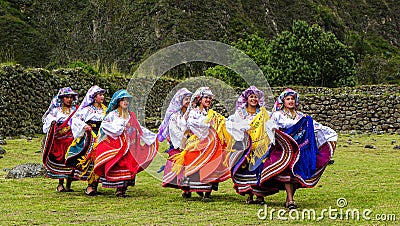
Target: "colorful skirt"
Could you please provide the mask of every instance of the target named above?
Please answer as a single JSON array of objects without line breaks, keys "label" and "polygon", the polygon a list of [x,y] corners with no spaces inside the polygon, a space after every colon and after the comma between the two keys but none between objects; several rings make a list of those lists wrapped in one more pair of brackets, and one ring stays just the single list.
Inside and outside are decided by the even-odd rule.
[{"label": "colorful skirt", "polygon": [[[164,173],[162,181],[162,187],[179,188],[180,188],[178,181],[181,181],[183,177],[183,171],[178,175],[174,172],[172,171],[173,165],[173,161],[170,159],[168,159],[165,166],[164,171]],[[181,152],[181,150],[177,149],[175,149],[171,147],[169,151],[168,150],[169,157],[170,157]]]},{"label": "colorful skirt", "polygon": [[49,131],[46,136],[45,141],[43,148],[43,152],[42,159],[44,165],[47,170],[46,176],[54,179],[73,178],[74,170],[73,168],[65,164],[65,156],[68,148],[73,141],[73,137],[72,132],[70,128],[67,124],[68,123],[58,124],[54,121],[53,121],[50,127]]},{"label": "colorful skirt", "polygon": [[247,139],[239,145],[244,148],[233,148],[237,150],[243,150],[231,153],[230,160],[232,178],[236,192],[242,195],[249,194],[254,194],[258,196],[265,196],[270,195],[285,189],[284,184],[289,183],[295,184],[296,188],[309,188],[313,187],[317,184],[323,173],[333,152],[333,146],[328,142],[317,148],[315,141],[312,119],[305,117],[295,125],[289,129],[284,131],[276,130],[275,135],[275,144],[270,147],[268,155],[263,161],[263,164],[254,169],[250,169],[247,161],[247,157],[250,153],[251,145],[251,140],[247,135]]},{"label": "colorful skirt", "polygon": [[[211,128],[208,137],[202,140],[200,140],[194,135],[189,138],[186,146],[187,148],[181,153],[179,153],[171,157],[172,160],[173,168],[178,168],[178,170],[173,170],[176,175],[179,175],[178,184],[179,188],[186,192],[209,192],[212,190],[218,190],[218,183],[226,180],[230,178],[230,174],[226,156],[226,147],[222,145],[215,130]],[[178,163],[183,161],[183,165]]]},{"label": "colorful skirt", "polygon": [[234,185],[234,187],[237,193],[242,195],[249,194],[253,194],[259,196],[267,196],[279,192],[279,188],[267,186],[262,185],[275,176],[283,172],[290,164],[294,157],[297,146],[296,142],[291,137],[280,131],[276,131],[275,139],[276,145],[271,148],[267,156],[263,161],[264,163],[252,169],[248,161],[248,156],[251,155],[251,138],[247,135],[243,142],[236,142],[233,147],[233,150],[239,150],[237,151],[231,152],[230,159],[231,171],[231,175]]},{"label": "colorful skirt", "polygon": [[[126,138],[127,134],[123,134],[116,139],[113,139],[109,137],[99,143],[95,151],[94,167],[94,171],[100,178],[100,182],[102,183],[102,187],[115,188],[131,186],[135,186],[135,179],[137,174],[147,168],[156,155],[158,148],[158,142],[153,143],[155,144],[140,146],[140,140],[134,139]],[[133,141],[135,143],[130,143],[129,141]]]},{"label": "colorful skirt", "polygon": [[[317,147],[314,131],[313,121],[311,116],[304,117],[293,126],[283,131],[276,131],[277,137],[285,135],[289,135],[292,141],[285,139],[286,145],[276,145],[271,147],[271,157],[264,164],[264,168],[270,168],[262,171],[260,186],[272,189],[279,189],[284,190],[284,183],[292,183],[298,188],[312,188],[318,183],[334,151],[334,147],[328,141],[319,147]],[[274,165],[274,159],[284,159],[283,163],[279,165],[280,173],[273,173]],[[284,155],[277,155],[280,151],[289,152]],[[284,150],[285,146],[293,148],[289,151]]]},{"label": "colorful skirt", "polygon": [[92,131],[86,131],[83,136],[74,140],[70,146],[67,153],[65,163],[66,165],[74,168],[75,170],[74,177],[77,179],[87,181],[91,181],[95,180],[93,172],[94,162],[94,154],[92,151],[96,141],[96,135],[98,131],[101,122],[99,122],[98,125],[92,127]]}]

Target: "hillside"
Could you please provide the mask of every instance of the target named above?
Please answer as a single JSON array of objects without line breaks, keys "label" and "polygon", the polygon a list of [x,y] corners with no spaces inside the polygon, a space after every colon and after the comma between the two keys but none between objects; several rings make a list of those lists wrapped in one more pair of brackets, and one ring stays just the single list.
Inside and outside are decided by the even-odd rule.
[{"label": "hillside", "polygon": [[0,62],[13,61],[27,66],[52,68],[66,65],[74,61],[83,61],[105,70],[117,69],[127,73],[142,60],[161,48],[183,41],[203,39],[221,41],[229,44],[249,34],[255,33],[266,38],[272,38],[277,34],[290,28],[294,19],[304,20],[311,24],[317,23],[327,31],[331,31],[344,43],[352,46],[358,62],[367,54],[375,54],[388,53],[399,54],[400,40],[400,5],[394,0],[365,0],[341,1],[301,0],[297,1],[283,0],[243,0],[239,1],[225,0],[210,1],[142,0],[133,1],[127,0],[90,0],[55,1],[51,0],[14,0],[6,1],[0,0]]}]

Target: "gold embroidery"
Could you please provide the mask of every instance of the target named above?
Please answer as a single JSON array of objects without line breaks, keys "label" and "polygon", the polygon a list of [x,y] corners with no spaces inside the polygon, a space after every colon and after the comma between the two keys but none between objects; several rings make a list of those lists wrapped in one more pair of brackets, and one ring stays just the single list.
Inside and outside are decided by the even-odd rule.
[{"label": "gold embroidery", "polygon": [[64,127],[56,133],[60,134],[63,134],[67,132],[69,129],[70,131],[70,126],[65,126],[67,127]]}]

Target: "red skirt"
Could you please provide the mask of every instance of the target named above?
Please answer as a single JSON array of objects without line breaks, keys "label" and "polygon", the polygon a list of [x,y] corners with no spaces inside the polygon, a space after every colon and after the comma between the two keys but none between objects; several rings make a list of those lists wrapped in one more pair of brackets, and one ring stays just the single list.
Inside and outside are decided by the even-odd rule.
[{"label": "red skirt", "polygon": [[[128,142],[124,133],[116,139],[113,139],[109,137],[99,143],[95,151],[94,172],[100,177],[102,181],[113,182],[127,181],[134,180],[137,174],[143,170],[149,165],[156,155],[158,143],[156,141],[154,144],[141,146],[137,144],[135,145]],[[135,139],[135,143],[140,141],[139,139]]]},{"label": "red skirt", "polygon": [[47,170],[47,176],[54,179],[61,178],[66,178],[70,177],[73,172],[73,168],[69,167],[65,165],[65,158],[66,152],[68,148],[74,139],[70,127],[66,122],[58,126],[55,121],[53,121],[47,134],[45,142],[43,149],[42,161]]}]

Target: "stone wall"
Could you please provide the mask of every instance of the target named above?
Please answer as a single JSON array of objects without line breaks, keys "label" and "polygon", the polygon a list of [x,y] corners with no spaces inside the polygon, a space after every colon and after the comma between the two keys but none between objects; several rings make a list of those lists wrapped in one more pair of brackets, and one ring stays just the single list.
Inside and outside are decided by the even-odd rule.
[{"label": "stone wall", "polygon": [[96,84],[111,91],[115,91],[118,87],[127,82],[127,79],[120,77],[114,77],[106,78],[87,74],[81,70],[64,70],[62,69],[51,71],[39,68],[30,69],[26,69],[18,65],[16,66],[1,66],[0,72],[0,136],[32,135],[37,133],[41,133],[41,129],[42,125],[41,118],[48,107],[52,98],[56,95],[61,87],[70,86],[79,94],[81,100],[84,96],[86,92],[92,85]]},{"label": "stone wall", "polygon": [[[340,94],[326,94],[315,92],[311,92],[304,96],[305,90],[312,91],[317,91],[313,88],[302,88],[298,87],[292,88],[300,93],[300,106],[299,110],[313,117],[317,121],[324,125],[328,126],[341,133],[358,132],[385,133],[396,133],[400,134],[400,98],[399,91],[400,87],[381,87],[376,86],[372,87],[356,87],[355,90],[360,90],[367,89],[372,93],[380,93],[382,94],[348,94],[344,91]],[[283,86],[279,89],[272,88],[280,91],[273,95],[278,96],[280,92],[284,90]],[[381,93],[384,90],[392,90],[395,92],[389,93]],[[223,108],[219,107],[219,112],[225,112]]]},{"label": "stone wall", "polygon": [[[107,90],[105,103],[107,104],[111,96],[117,89],[127,89],[130,78],[122,76],[97,76],[89,74],[79,69],[61,69],[50,71],[40,68],[26,69],[19,65],[14,66],[1,66],[0,71],[0,136],[34,135],[41,132],[41,117],[46,110],[53,96],[57,94],[59,88],[69,86],[79,93],[81,101],[89,87],[96,84]],[[291,87],[301,94],[301,106],[300,110],[312,116],[317,121],[334,129],[339,132],[360,131],[358,132],[400,133],[400,86],[363,86],[359,87],[348,87],[331,89],[318,87]],[[227,116],[229,112],[224,106],[234,103],[238,95],[244,88],[237,88],[233,91],[209,77],[205,79],[194,78],[192,83],[178,81],[167,78],[162,78],[155,82],[154,78],[145,79],[134,85],[134,92],[139,92],[139,96],[147,96],[147,102],[144,115],[146,119],[146,126],[152,129],[157,128],[168,101],[180,86],[186,86],[193,91],[200,86],[210,86],[217,98],[212,107]],[[284,89],[284,87],[271,87],[274,98]],[[142,90],[140,86],[147,84],[153,84],[151,91]]]},{"label": "stone wall", "polygon": [[[83,98],[90,86],[97,85],[107,90],[105,97],[105,104],[108,104],[110,98],[115,91],[127,88],[130,78],[122,76],[98,76],[87,73],[81,69],[59,69],[51,71],[40,68],[25,68],[20,65],[11,65],[13,66],[2,65],[0,68],[0,136],[5,136],[32,135],[42,133],[42,125],[41,118],[47,109],[52,99],[58,92],[60,88],[70,86],[73,90],[79,94],[79,103]],[[165,78],[156,83],[152,92],[156,94],[154,98],[162,99],[165,94],[163,86],[172,87],[178,82],[168,78]],[[148,109],[157,109],[157,107],[146,107],[146,116],[154,113]]]},{"label": "stone wall", "polygon": [[[337,88],[333,89],[325,88],[301,87],[294,87],[293,89],[299,92],[301,96],[301,103],[300,110],[312,116],[316,120],[342,133],[352,131],[388,133],[400,133],[400,86],[389,85],[387,86],[366,86]],[[282,91],[276,92],[280,89],[273,88],[273,92],[277,95]]]},{"label": "stone wall", "polygon": [[357,131],[387,133],[400,133],[400,95],[393,93],[389,95],[367,95],[357,94],[353,95],[347,94],[339,94],[331,96],[327,96],[319,95],[306,97],[302,107],[302,111],[314,117],[314,119],[340,132]]}]

